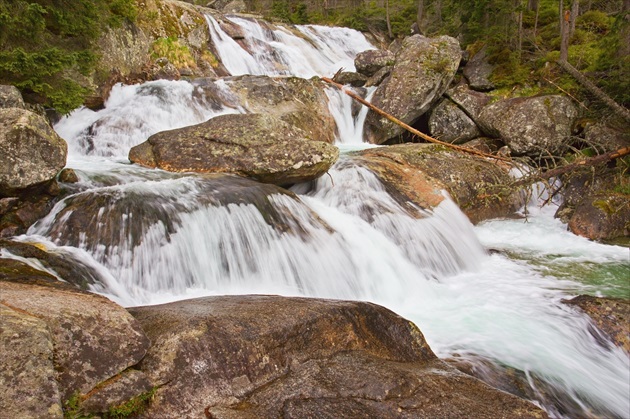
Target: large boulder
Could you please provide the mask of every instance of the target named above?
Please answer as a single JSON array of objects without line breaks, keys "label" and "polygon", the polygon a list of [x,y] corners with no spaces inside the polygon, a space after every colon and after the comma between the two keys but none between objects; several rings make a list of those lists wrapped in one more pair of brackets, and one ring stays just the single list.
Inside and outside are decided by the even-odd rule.
[{"label": "large boulder", "polygon": [[0,404],[5,412],[17,412],[12,417],[61,417],[61,403],[73,398],[77,393],[85,397],[98,386],[139,362],[148,350],[149,342],[136,320],[123,308],[104,297],[81,291],[47,273],[13,259],[0,258],[0,306],[4,318],[0,332],[0,340],[8,343],[0,353],[3,358],[0,376]]},{"label": "large boulder", "polygon": [[460,144],[481,136],[481,132],[475,123],[459,106],[448,99],[444,99],[437,104],[432,110],[428,122],[430,135],[444,142]]},{"label": "large boulder", "polygon": [[131,161],[147,167],[155,167],[174,172],[231,173],[254,179],[261,182],[284,185],[311,180],[323,175],[337,159],[339,152],[336,147],[322,141],[310,141],[305,132],[274,117],[261,114],[233,114],[219,116],[200,124],[179,129],[161,132],[152,136],[145,142],[131,149],[129,155]]},{"label": "large boulder", "polygon": [[[142,260],[147,258],[143,243],[159,240],[170,241],[172,235],[181,230],[187,214],[210,207],[253,206],[269,227],[282,234],[305,235],[304,230],[300,226],[306,222],[305,215],[310,218],[309,222],[321,229],[332,230],[317,215],[313,213],[291,192],[283,188],[228,174],[211,174],[202,176],[187,176],[174,181],[178,187],[170,186],[178,191],[176,200],[171,193],[164,194],[164,189],[151,186],[140,188],[111,187],[80,192],[67,197],[58,205],[57,210],[37,232],[49,237],[59,245],[80,247],[95,255],[98,261],[114,269],[142,269],[147,272]],[[7,249],[13,253],[25,257],[37,257],[45,267],[49,267],[61,274],[69,271],[68,267],[47,252],[43,256],[30,247],[24,249],[15,244]],[[91,271],[83,272],[79,283],[74,278],[66,279],[80,286],[98,284],[102,279]],[[188,268],[186,259],[173,255],[170,269],[183,271]],[[138,255],[121,261],[121,248]],[[290,202],[289,206],[279,205],[276,197]],[[231,269],[229,264],[216,269]],[[300,208],[299,214],[295,214],[296,208]],[[129,220],[121,224],[121,219]],[[241,237],[233,237],[237,242]]]},{"label": "large boulder", "polygon": [[483,93],[471,90],[465,84],[461,84],[444,92],[445,99],[439,102],[432,110],[428,121],[430,134],[436,138],[446,142],[455,143],[460,144],[478,137],[482,134],[477,124],[477,120],[484,106],[486,106],[490,100],[489,96]]},{"label": "large boulder", "polygon": [[317,79],[306,79],[295,77],[275,77],[247,75],[226,79],[226,83],[230,90],[236,98],[236,103],[230,106],[238,105],[250,113],[258,113],[276,117],[281,120],[302,130],[308,139],[327,142],[332,144],[335,140],[336,125],[328,107],[328,98],[325,93],[323,83]]},{"label": "large boulder", "polygon": [[[446,90],[453,79],[461,58],[461,51],[457,40],[447,36],[443,36],[436,38],[427,38],[420,35],[415,35],[405,39],[401,48],[396,57],[396,61],[389,77],[384,80],[376,90],[371,102],[377,107],[406,123],[411,124],[434,104]],[[398,125],[372,111],[366,117],[365,128],[366,139],[371,143],[380,144],[402,133],[403,129]]]},{"label": "large boulder", "polygon": [[21,108],[0,109],[0,155],[3,161],[0,167],[0,197],[13,195],[25,189],[41,185],[52,181],[60,170],[65,166],[67,154],[67,144],[52,128],[44,117]]},{"label": "large boulder", "polygon": [[357,72],[366,76],[371,77],[384,67],[393,65],[395,61],[395,54],[388,50],[367,50],[356,55],[354,62],[355,67]]},{"label": "large boulder", "polygon": [[495,85],[490,80],[494,67],[493,65],[489,63],[487,55],[487,47],[485,46],[478,50],[467,63],[463,70],[463,74],[472,89],[479,91],[486,91],[494,89]]},{"label": "large boulder", "polygon": [[609,241],[625,237],[630,238],[630,195],[619,193],[606,191],[583,197],[574,209],[573,213],[568,223],[568,227],[573,233],[593,240],[604,241]]},{"label": "large boulder", "polygon": [[[113,85],[120,82],[130,84],[162,78],[179,78],[180,73],[188,73],[194,76],[216,76],[213,66],[217,66],[216,59],[210,51],[211,42],[204,14],[199,8],[185,2],[173,0],[144,0],[134,23],[125,22],[118,27],[106,30],[97,41],[97,47],[100,52],[96,70],[86,82],[94,89],[95,94],[87,98],[86,105],[92,108],[101,107],[107,98]],[[161,48],[165,43],[168,48]]]},{"label": "large boulder", "polygon": [[24,101],[20,92],[15,86],[9,85],[0,85],[0,108],[26,108]]},{"label": "large boulder", "polygon": [[623,173],[623,164],[618,167],[601,166],[593,168],[585,168],[564,174],[561,178],[563,185],[563,202],[556,212],[555,216],[568,224],[569,230],[576,234],[594,240],[624,244],[630,243],[630,194],[626,193],[627,180]]},{"label": "large boulder", "polygon": [[130,308],[154,344],[142,363],[142,370],[160,387],[144,416],[154,418],[193,418],[204,417],[231,418],[379,417],[384,418],[417,417],[546,417],[543,411],[525,401],[495,390],[448,367],[436,358],[416,326],[388,310],[370,303],[267,296],[225,296],[201,298],[157,306]]},{"label": "large boulder", "polygon": [[486,134],[493,137],[500,137],[509,147],[513,155],[557,155],[565,149],[572,132],[572,128],[578,113],[576,108],[568,97],[557,95],[505,99],[488,105],[481,111],[478,121]]},{"label": "large boulder", "polygon": [[476,223],[488,219],[511,215],[523,205],[524,197],[522,193],[509,187],[513,180],[509,172],[510,166],[471,155],[455,152],[442,146],[427,144],[405,144],[393,146],[374,148],[355,153],[363,164],[375,172],[384,183],[404,196],[410,201],[423,208],[431,208],[442,201],[441,191],[446,190],[472,222]]}]

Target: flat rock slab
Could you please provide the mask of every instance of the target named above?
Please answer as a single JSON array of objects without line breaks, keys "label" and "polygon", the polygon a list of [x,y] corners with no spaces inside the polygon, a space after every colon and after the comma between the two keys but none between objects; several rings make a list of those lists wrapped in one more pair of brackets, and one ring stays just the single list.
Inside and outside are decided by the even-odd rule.
[{"label": "flat rock slab", "polygon": [[132,148],[129,154],[130,161],[149,167],[154,167],[173,172],[228,173],[236,174],[265,183],[284,185],[312,180],[324,174],[338,158],[339,152],[336,147],[325,142],[308,140],[305,132],[277,118],[261,114],[234,114],[215,117],[204,123],[170,131],[163,131],[152,136],[145,142]]},{"label": "flat rock slab", "polygon": [[131,308],[131,312],[143,326],[153,345],[140,367],[159,388],[144,417],[159,418],[199,418],[271,418],[442,417],[546,417],[544,412],[526,401],[491,388],[471,377],[466,376],[438,360],[415,325],[386,309],[371,303],[252,295],[201,298],[156,306]]}]

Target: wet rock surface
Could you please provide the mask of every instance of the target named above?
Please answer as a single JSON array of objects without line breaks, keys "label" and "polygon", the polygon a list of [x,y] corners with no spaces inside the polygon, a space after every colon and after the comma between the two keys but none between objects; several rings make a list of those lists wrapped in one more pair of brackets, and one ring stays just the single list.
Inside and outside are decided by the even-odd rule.
[{"label": "wet rock surface", "polygon": [[130,161],[149,167],[155,167],[165,170],[177,172],[232,173],[251,178],[261,182],[283,185],[311,180],[323,175],[337,159],[339,152],[336,147],[321,141],[309,141],[305,132],[271,116],[259,114],[233,114],[218,116],[204,123],[153,135],[145,142],[132,148],[129,154]]},{"label": "wet rock surface", "polygon": [[[630,357],[630,301],[621,299],[596,297],[585,295],[581,295],[569,300],[562,300],[566,304],[578,307],[589,316],[600,331],[615,345],[623,349]],[[607,346],[609,344],[603,343]]]},{"label": "wet rock surface", "polygon": [[511,189],[509,185],[512,180],[508,172],[509,167],[496,164],[484,159],[451,151],[442,146],[423,144],[406,144],[370,149],[357,153],[369,168],[374,171],[387,184],[396,189],[410,200],[423,208],[432,207],[443,199],[440,190],[445,189],[473,223],[488,219],[511,215],[522,206],[524,199],[520,191]]},{"label": "wet rock surface", "polygon": [[209,297],[157,306],[130,308],[154,344],[140,367],[160,387],[144,417],[163,418],[176,416],[184,418],[206,416],[223,418],[264,417],[469,417],[491,415],[495,417],[547,417],[542,411],[525,401],[495,390],[448,367],[436,358],[415,326],[384,308],[368,303],[267,296],[234,296],[230,297]]}]

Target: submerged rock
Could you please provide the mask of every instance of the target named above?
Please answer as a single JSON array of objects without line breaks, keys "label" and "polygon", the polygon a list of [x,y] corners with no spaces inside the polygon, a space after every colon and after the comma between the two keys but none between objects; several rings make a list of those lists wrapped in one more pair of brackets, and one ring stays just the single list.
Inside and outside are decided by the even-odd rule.
[{"label": "submerged rock", "polygon": [[490,136],[500,138],[507,144],[514,155],[522,155],[543,156],[558,155],[567,147],[574,122],[578,115],[577,109],[568,97],[556,95],[506,99],[488,105],[481,111],[478,121],[483,131]]},{"label": "submerged rock", "polygon": [[[589,316],[600,331],[615,345],[625,350],[630,357],[630,301],[621,299],[596,297],[585,295],[581,295],[569,300],[562,300],[566,304],[578,307]],[[597,339],[606,347],[610,344],[597,335],[597,332],[594,333]]]},{"label": "submerged rock", "polygon": [[[427,38],[420,35],[415,35],[405,39],[400,50],[396,55],[396,60],[390,75],[379,86],[375,92],[371,102],[377,107],[406,123],[410,124],[427,111],[442,95],[446,91],[454,76],[460,62],[461,52],[458,41],[453,38],[446,36],[435,38]],[[402,133],[404,128],[371,111],[366,118],[365,127],[366,138],[371,143],[380,144]]]},{"label": "submerged rock", "polygon": [[319,141],[309,141],[305,132],[273,117],[261,114],[234,114],[219,116],[200,124],[174,130],[161,132],[152,136],[145,142],[131,149],[129,155],[131,161],[147,167],[154,167],[175,172],[232,173],[251,178],[261,182],[284,185],[311,180],[323,175],[338,158],[339,151],[335,146]]},{"label": "submerged rock", "polygon": [[65,166],[67,154],[67,144],[52,128],[45,118],[27,110],[18,108],[0,109],[0,153],[3,161],[0,167],[0,196],[13,196],[21,191],[53,181],[58,172]]},{"label": "submerged rock", "polygon": [[448,367],[436,358],[416,326],[386,309],[370,303],[267,296],[227,296],[202,298],[157,306],[131,308],[131,312],[143,326],[153,344],[142,364],[142,369],[159,387],[144,417],[167,418],[175,416],[183,418],[212,417],[230,418],[257,417],[273,418],[288,417],[378,417],[385,418],[416,417],[547,417],[541,410],[525,401],[495,390]]},{"label": "submerged rock", "polygon": [[524,202],[524,197],[520,190],[513,190],[509,185],[513,180],[509,173],[509,166],[474,156],[452,151],[442,146],[427,144],[405,144],[369,149],[356,153],[367,167],[374,171],[385,183],[422,208],[431,208],[442,200],[441,190],[447,190],[454,200],[473,223],[488,219],[511,215],[521,207]]}]

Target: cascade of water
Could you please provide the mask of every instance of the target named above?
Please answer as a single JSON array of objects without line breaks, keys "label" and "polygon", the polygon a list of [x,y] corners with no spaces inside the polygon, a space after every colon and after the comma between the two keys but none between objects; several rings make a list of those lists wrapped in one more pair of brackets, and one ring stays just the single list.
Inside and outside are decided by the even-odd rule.
[{"label": "cascade of water", "polygon": [[354,56],[359,52],[374,48],[360,32],[345,28],[331,28],[311,25],[295,26],[301,35],[296,34],[281,26],[263,27],[257,20],[234,17],[228,18],[232,23],[241,27],[245,36],[243,47],[223,31],[217,21],[211,15],[206,15],[212,38],[221,61],[232,75],[241,75],[246,74],[279,76],[284,75],[291,75],[306,78],[323,75],[331,75],[341,68],[350,71],[354,70]]},{"label": "cascade of water", "polygon": [[82,108],[75,111],[68,117],[64,117],[54,128],[68,142],[70,158],[85,155],[125,158],[130,148],[144,141],[151,135],[157,132],[186,126],[202,122],[210,118],[221,114],[239,112],[239,110],[208,103],[200,91],[195,92],[195,87],[188,82],[159,80],[138,85],[123,85],[119,84],[114,86],[103,109],[98,111]]},{"label": "cascade of water", "polygon": [[[331,114],[335,120],[337,128],[337,134],[336,143],[342,145],[358,145],[363,144],[363,132],[364,124],[369,108],[362,106],[357,113],[354,109],[353,99],[339,89],[327,88],[326,93],[329,99],[328,106]],[[376,89],[375,87],[369,87],[366,93],[366,100],[370,101]]]},{"label": "cascade of water", "polygon": [[[80,190],[60,202],[46,219],[34,226],[23,240],[43,241],[50,248],[75,249],[74,257],[102,274],[102,288],[94,288],[126,305],[147,304],[211,294],[271,293],[368,300],[387,306],[417,323],[438,355],[485,356],[545,380],[589,410],[604,416],[629,416],[630,364],[621,351],[603,347],[589,333],[589,319],[559,303],[564,296],[593,289],[548,275],[549,263],[540,260],[587,264],[615,263],[628,272],[628,250],[591,243],[571,235],[556,221],[550,224],[548,215],[530,214],[530,222],[496,221],[473,228],[449,199],[430,212],[417,209],[415,216],[393,199],[371,173],[344,158],[331,172],[334,184],[328,177],[294,188],[300,199],[281,193],[265,194],[269,207],[212,199],[216,185],[202,177],[166,174],[112,161],[125,159],[129,148],[155,132],[200,122],[220,113],[241,111],[235,108],[212,106],[189,83],[160,81],[137,86],[116,86],[102,111],[78,110],[55,127],[69,143],[72,154],[70,166],[82,170]],[[284,74],[285,70],[302,74],[328,74],[337,70],[341,59],[325,49],[351,56],[364,49],[352,31],[309,26],[297,28],[307,40],[281,28],[264,30],[255,20],[231,18],[249,34],[245,41],[251,54],[222,32],[215,20],[208,16],[208,24],[221,59],[232,74]],[[329,92],[331,111],[337,119],[341,141],[360,142],[361,116],[354,118],[345,94]],[[94,228],[82,230],[74,218],[89,209],[78,202],[92,202]],[[516,261],[498,253],[487,257],[480,242],[518,256]],[[330,66],[323,70],[310,63],[315,54],[325,55],[314,60]],[[84,158],[88,155],[108,156],[97,161]],[[332,38],[342,41],[330,48]],[[290,55],[303,48],[305,55]],[[109,227],[103,224],[111,216]]]}]

